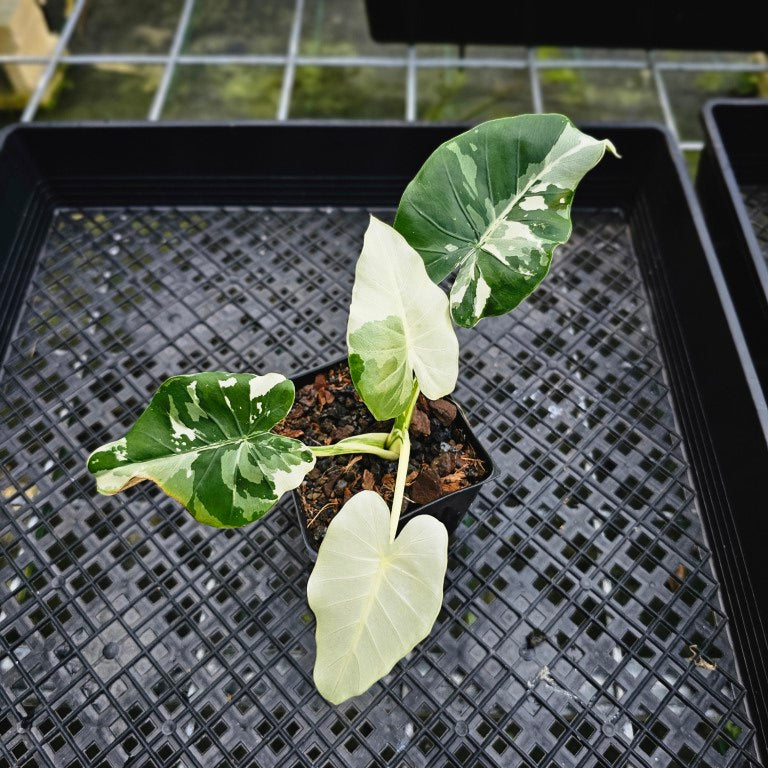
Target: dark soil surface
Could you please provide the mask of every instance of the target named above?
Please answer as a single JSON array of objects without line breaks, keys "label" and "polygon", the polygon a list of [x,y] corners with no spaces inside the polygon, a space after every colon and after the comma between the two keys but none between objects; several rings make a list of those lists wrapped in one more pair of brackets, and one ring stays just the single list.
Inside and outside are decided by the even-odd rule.
[{"label": "dark soil surface", "polygon": [[[469,486],[485,478],[490,470],[478,456],[461,423],[454,404],[446,399],[431,401],[420,395],[410,428],[411,452],[402,515],[444,495]],[[314,381],[298,389],[294,405],[286,418],[274,428],[274,432],[299,439],[307,445],[328,445],[346,437],[369,432],[389,432],[393,421],[377,422],[354,389],[346,362],[314,377]],[[310,537],[319,546],[334,515],[350,497],[361,490],[375,490],[390,504],[394,491],[397,463],[367,454],[352,455],[319,458],[298,490]]]}]

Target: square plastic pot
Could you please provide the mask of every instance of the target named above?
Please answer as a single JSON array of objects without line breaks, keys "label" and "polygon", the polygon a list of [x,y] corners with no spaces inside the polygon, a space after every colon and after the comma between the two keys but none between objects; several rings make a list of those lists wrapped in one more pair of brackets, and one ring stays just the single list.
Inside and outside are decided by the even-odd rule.
[{"label": "square plastic pot", "polygon": [[[445,525],[449,535],[453,534],[478,495],[482,486],[496,477],[498,471],[490,455],[477,438],[459,404],[447,397],[457,408],[456,420],[467,435],[477,455],[489,469],[487,476],[481,480],[465,488],[448,493],[429,503],[413,507],[402,514],[398,526],[398,533],[408,521],[421,514],[430,514]],[[317,549],[313,540],[308,531],[306,518],[296,489],[292,494],[294,507],[307,553],[313,562],[317,557]],[[324,373],[346,362],[346,358],[341,358],[331,363],[319,366],[292,379],[297,391],[302,387],[312,382],[317,374]]]}]

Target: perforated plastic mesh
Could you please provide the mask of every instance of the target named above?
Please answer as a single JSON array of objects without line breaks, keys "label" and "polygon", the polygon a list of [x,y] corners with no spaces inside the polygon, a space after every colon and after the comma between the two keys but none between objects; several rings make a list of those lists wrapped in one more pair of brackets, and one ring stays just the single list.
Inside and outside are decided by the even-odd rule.
[{"label": "perforated plastic mesh", "polygon": [[510,317],[484,321],[477,330],[463,334],[459,396],[502,470],[496,482],[485,488],[451,546],[444,606],[431,636],[366,695],[334,709],[313,688],[314,621],[304,598],[309,565],[287,503],[247,530],[219,531],[198,525],[172,501],[145,484],[115,498],[98,497],[83,465],[89,450],[126,430],[164,376],[202,369],[297,372],[341,355],[353,269],[368,214],[350,210],[59,210],[51,228],[0,383],[0,491],[2,503],[0,765],[5,766],[426,766],[744,766],[753,764],[752,739],[685,460],[629,229],[616,211],[577,213],[574,240],[559,252],[553,272],[530,301]]},{"label": "perforated plastic mesh", "polygon": [[764,256],[768,261],[768,188],[764,185],[746,185],[742,187],[743,197],[748,214]]}]

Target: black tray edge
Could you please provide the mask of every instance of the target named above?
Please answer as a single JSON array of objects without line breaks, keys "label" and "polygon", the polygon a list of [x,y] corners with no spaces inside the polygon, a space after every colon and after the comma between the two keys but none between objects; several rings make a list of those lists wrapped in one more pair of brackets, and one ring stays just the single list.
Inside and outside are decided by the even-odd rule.
[{"label": "black tray edge", "polygon": [[768,267],[745,206],[739,184],[743,176],[762,172],[762,180],[768,180],[768,163],[763,159],[756,171],[747,148],[753,143],[744,137],[733,136],[732,126],[722,125],[722,118],[741,113],[760,112],[768,118],[768,100],[742,99],[715,99],[707,102],[700,113],[705,133],[705,145],[702,153],[696,187],[710,232],[738,312],[747,342],[758,370],[764,392],[768,394],[768,335],[764,330],[768,325]]},{"label": "black tray edge", "polygon": [[[712,327],[710,320],[679,310],[686,291],[682,285],[670,286],[670,271],[658,268],[646,259],[640,258],[654,308],[654,319],[665,328],[659,336],[669,377],[673,380],[672,392],[698,494],[707,544],[712,554],[714,571],[721,586],[721,597],[730,620],[729,634],[742,680],[747,682],[749,710],[758,735],[760,759],[766,761],[768,738],[768,687],[765,676],[768,669],[766,630],[763,620],[768,593],[764,588],[758,597],[754,589],[759,580],[750,578],[750,570],[764,569],[763,555],[754,548],[755,530],[750,526],[761,504],[752,491],[768,466],[768,409],[729,293],[681,154],[671,134],[667,134],[670,156],[676,168],[680,190],[687,200],[711,280],[719,300],[719,306],[707,305],[722,315],[729,329],[733,353],[737,354],[744,376],[742,395],[747,395],[751,402],[746,410],[742,409],[739,422],[751,431],[751,445],[759,446],[760,454],[741,475],[735,466],[744,456],[728,446],[728,413],[723,412],[724,393],[730,391],[713,361],[709,376],[694,375],[705,360],[716,361],[725,349],[722,343],[696,350],[697,360],[691,361],[684,328],[690,329],[700,324]],[[665,216],[668,208],[660,205],[650,219],[651,202],[640,200],[638,214],[647,217],[646,225],[632,229],[645,233],[654,241],[660,215]],[[733,482],[734,473],[744,480],[740,487]],[[654,252],[664,251],[657,241],[650,249]],[[696,277],[696,271],[692,269],[685,273]],[[638,250],[643,250],[643,244],[635,242]],[[732,478],[726,484],[724,473]],[[717,418],[706,417],[714,412]]]},{"label": "black tray edge", "polygon": [[[380,43],[433,43],[514,45],[526,46],[547,45],[609,48],[677,49],[700,50],[759,50],[766,42],[763,34],[768,18],[763,9],[746,26],[743,21],[746,13],[758,13],[755,7],[744,3],[732,9],[728,17],[701,13],[697,6],[679,1],[672,5],[653,2],[623,8],[622,24],[616,25],[612,7],[605,3],[592,3],[587,14],[573,10],[576,6],[555,6],[544,25],[536,14],[521,13],[519,6],[499,0],[484,0],[467,16],[465,5],[443,0],[365,0],[368,25],[373,40]],[[495,20],[490,24],[483,22],[490,16]]]}]

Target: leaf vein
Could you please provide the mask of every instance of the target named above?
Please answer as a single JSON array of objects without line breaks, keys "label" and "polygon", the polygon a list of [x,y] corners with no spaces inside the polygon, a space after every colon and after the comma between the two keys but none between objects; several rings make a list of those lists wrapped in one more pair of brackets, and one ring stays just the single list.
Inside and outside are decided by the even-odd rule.
[{"label": "leaf vein", "polygon": [[426,221],[436,228],[438,230],[450,237],[460,240],[472,246],[475,244],[469,239],[450,231],[441,225],[429,216],[413,203],[411,205],[414,211]]}]

